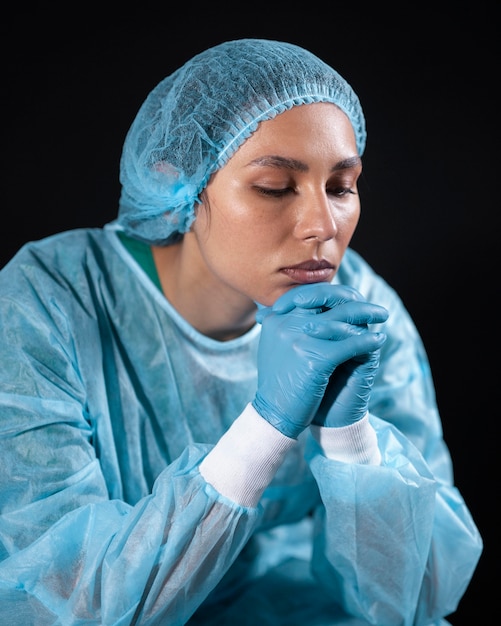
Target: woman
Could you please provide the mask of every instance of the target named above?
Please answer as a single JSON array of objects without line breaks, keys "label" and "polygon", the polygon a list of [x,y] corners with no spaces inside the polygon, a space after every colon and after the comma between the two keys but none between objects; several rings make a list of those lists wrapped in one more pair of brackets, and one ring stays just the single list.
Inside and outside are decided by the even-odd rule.
[{"label": "woman", "polygon": [[148,95],[125,140],[121,164],[122,192],[117,220],[104,228],[73,230],[24,246],[0,274],[0,381],[1,441],[0,600],[11,624],[372,624],[377,625],[444,624],[465,592],[482,551],[481,537],[453,480],[451,460],[443,438],[428,362],[418,332],[397,294],[349,246],[361,212],[357,188],[366,136],[364,118],[357,96],[340,75],[310,52],[288,43],[248,39],[223,43],[196,56],[162,82]]}]

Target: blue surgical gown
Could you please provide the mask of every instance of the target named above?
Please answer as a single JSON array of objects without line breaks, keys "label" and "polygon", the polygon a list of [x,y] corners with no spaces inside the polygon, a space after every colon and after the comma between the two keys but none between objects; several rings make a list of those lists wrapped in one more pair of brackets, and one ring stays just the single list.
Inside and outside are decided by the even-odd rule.
[{"label": "blue surgical gown", "polygon": [[454,612],[473,574],[482,550],[481,536],[453,480],[450,454],[444,442],[429,366],[418,332],[398,296],[355,251],[348,249],[335,281],[351,285],[391,312],[384,329],[388,336],[372,395],[369,418],[376,433],[382,461],[376,465],[340,462],[327,457],[316,439],[308,432],[292,447],[256,506],[245,506],[219,493],[199,472],[201,462],[252,399],[256,386],[256,355],[260,326],[231,341],[219,342],[202,335],[184,322],[122,244],[113,224],[101,229],[77,229],[25,245],[0,272],[0,600],[4,622],[13,625],[250,625],[403,625],[446,624],[445,617]]}]

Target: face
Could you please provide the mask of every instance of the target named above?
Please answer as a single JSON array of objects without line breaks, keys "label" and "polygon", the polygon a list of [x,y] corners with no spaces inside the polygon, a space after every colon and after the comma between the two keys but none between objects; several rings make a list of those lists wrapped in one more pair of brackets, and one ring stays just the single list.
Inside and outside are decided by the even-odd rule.
[{"label": "face", "polygon": [[331,103],[315,103],[295,107],[270,120],[262,122],[255,133],[243,143],[227,164],[213,175],[207,187],[190,235],[196,241],[198,261],[211,285],[229,297],[244,297],[268,306],[286,291],[297,285],[332,280],[355,230],[360,214],[360,206],[357,183],[362,168],[351,123],[346,115]]}]

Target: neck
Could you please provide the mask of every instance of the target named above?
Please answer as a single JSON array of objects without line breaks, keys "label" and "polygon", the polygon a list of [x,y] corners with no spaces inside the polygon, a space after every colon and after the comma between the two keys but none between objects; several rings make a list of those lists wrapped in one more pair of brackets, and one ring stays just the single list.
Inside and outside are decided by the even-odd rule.
[{"label": "neck", "polygon": [[193,262],[193,257],[186,249],[185,239],[170,246],[152,246],[152,252],[164,295],[170,303],[186,321],[202,334],[220,341],[227,341],[243,335],[255,325],[256,306],[250,298],[224,287],[208,272],[199,270],[206,267]]}]

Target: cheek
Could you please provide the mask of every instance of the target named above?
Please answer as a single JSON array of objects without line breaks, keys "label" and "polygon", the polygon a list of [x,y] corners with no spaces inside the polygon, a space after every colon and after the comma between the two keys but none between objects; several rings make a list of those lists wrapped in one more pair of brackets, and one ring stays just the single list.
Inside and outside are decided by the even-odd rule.
[{"label": "cheek", "polygon": [[259,222],[249,211],[241,210],[237,203],[221,205],[213,202],[208,207],[201,205],[198,210],[192,230],[196,236],[203,256],[208,265],[220,265],[222,261],[227,266],[225,271],[230,273],[247,261],[255,254],[259,254],[258,248],[269,245],[265,240],[266,234]]},{"label": "cheek", "polygon": [[226,246],[233,247],[237,246],[248,247],[250,240],[257,242],[270,238],[271,227],[270,214],[262,211],[258,203],[247,198],[242,193],[232,194],[231,186],[229,192],[221,199],[220,195],[214,194],[208,205],[200,205],[194,225],[199,236],[216,240],[224,240]]},{"label": "cheek", "polygon": [[361,213],[360,206],[359,204],[348,211],[341,211],[336,217],[336,221],[338,229],[338,239],[345,241],[350,240],[354,233],[358,224]]}]

